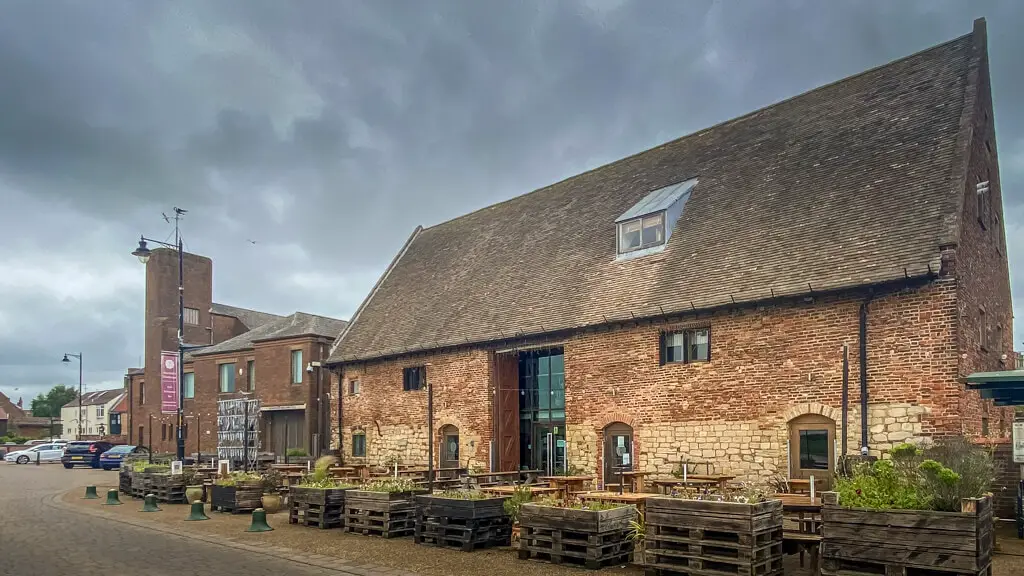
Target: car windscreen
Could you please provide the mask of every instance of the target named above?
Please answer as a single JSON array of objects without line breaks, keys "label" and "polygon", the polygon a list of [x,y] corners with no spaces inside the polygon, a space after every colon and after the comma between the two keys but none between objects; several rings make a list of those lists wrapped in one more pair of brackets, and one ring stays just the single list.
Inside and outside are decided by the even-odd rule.
[{"label": "car windscreen", "polygon": [[119,445],[121,446],[115,446],[106,452],[104,453],[111,454],[122,454],[129,453],[133,450],[134,446]]}]

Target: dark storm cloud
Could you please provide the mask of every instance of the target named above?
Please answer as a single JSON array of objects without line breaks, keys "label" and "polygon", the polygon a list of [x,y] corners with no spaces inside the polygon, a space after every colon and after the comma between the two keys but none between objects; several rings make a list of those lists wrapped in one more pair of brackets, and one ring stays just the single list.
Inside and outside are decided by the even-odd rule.
[{"label": "dark storm cloud", "polygon": [[[101,366],[133,366],[141,349],[142,270],[127,254],[139,233],[164,239],[171,231],[159,216],[174,204],[190,210],[183,225],[187,248],[215,258],[215,300],[285,314],[297,310],[348,317],[415,225],[442,221],[969,32],[975,16],[987,16],[1011,259],[1024,264],[1013,248],[1024,214],[1024,118],[1013,105],[1024,84],[1015,67],[1024,45],[1017,32],[1024,20],[1020,2],[700,2],[595,0],[526,2],[274,0],[50,2],[8,1],[0,29],[0,193],[3,197],[0,267],[16,253],[19,271],[0,290],[7,305],[0,313],[0,386],[48,386],[61,376],[47,363],[56,344],[34,322],[61,331],[60,348],[88,341]],[[47,281],[78,287],[54,307]],[[90,373],[95,381],[117,380],[117,370]],[[17,274],[39,277],[19,286]]]}]

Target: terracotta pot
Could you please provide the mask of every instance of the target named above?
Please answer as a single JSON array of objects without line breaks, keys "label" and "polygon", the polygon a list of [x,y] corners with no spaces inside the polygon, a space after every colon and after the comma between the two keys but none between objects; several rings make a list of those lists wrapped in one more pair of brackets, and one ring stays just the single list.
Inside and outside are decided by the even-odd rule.
[{"label": "terracotta pot", "polygon": [[202,500],[204,495],[204,490],[202,485],[191,485],[186,487],[185,492],[187,502],[191,504],[191,503]]},{"label": "terracotta pot", "polygon": [[278,494],[262,494],[261,500],[263,509],[269,514],[273,514],[279,511],[281,507],[281,496]]}]

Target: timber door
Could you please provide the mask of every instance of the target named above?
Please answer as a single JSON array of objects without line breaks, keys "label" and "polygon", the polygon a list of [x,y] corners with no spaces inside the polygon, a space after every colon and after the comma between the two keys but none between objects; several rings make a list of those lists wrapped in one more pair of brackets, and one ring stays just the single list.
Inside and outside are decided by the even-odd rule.
[{"label": "timber door", "polygon": [[514,471],[520,469],[519,392],[518,353],[499,353],[494,356],[496,390],[495,395],[495,420],[497,427],[497,445],[495,449],[497,453],[497,471]]},{"label": "timber door", "polygon": [[279,411],[264,412],[269,416],[267,438],[264,442],[270,444],[270,448],[276,456],[284,457],[288,449],[294,448],[299,449],[306,449],[305,426],[305,413],[301,410],[283,410]]},{"label": "timber door", "polygon": [[824,416],[811,414],[798,417],[789,422],[790,439],[790,478],[795,479],[808,479],[814,475],[816,492],[830,489],[835,470],[835,441],[836,427],[834,421]]},{"label": "timber door", "polygon": [[[632,469],[633,463],[633,430],[629,425],[619,422],[608,425],[604,430],[603,477],[605,484],[616,484],[621,481],[620,470],[627,470]],[[617,468],[620,466],[629,466],[628,469]]]}]

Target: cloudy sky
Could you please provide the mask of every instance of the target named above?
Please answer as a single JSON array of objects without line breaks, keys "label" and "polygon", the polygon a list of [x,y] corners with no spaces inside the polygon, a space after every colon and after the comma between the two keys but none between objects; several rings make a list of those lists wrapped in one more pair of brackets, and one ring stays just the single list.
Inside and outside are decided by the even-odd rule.
[{"label": "cloudy sky", "polygon": [[[129,254],[141,233],[164,240],[173,230],[160,217],[174,205],[190,210],[183,225],[187,248],[215,260],[215,301],[282,314],[299,310],[347,319],[416,224],[434,224],[964,34],[978,15],[988,17],[996,121],[1016,309],[1024,311],[1024,194],[1024,115],[1015,105],[1024,88],[1018,57],[1024,53],[1024,2],[903,2],[563,0],[486,1],[278,0],[71,1],[5,0],[0,27],[0,391],[27,400],[56,383],[77,384],[76,368],[59,363],[62,352],[84,352],[87,388],[118,387],[125,367],[138,365],[142,353],[143,267]],[[1015,343],[1024,343],[1024,321],[1017,321]]]}]

